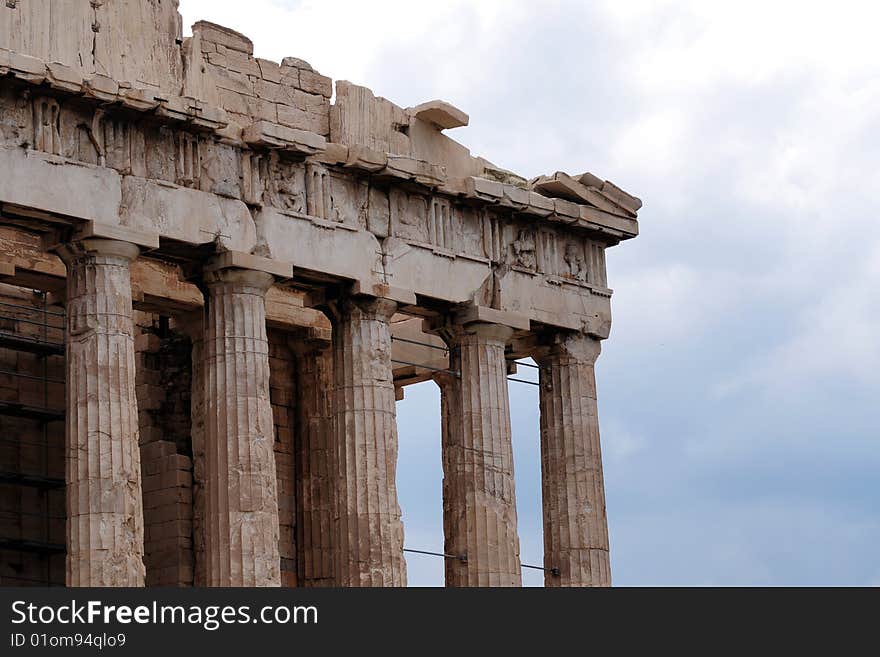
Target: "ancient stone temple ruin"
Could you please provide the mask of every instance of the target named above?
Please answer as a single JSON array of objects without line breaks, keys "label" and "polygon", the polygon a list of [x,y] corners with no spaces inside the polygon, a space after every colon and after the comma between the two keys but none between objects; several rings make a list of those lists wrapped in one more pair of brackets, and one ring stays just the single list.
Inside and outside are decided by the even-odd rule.
[{"label": "ancient stone temple ruin", "polygon": [[404,532],[395,486],[398,443],[394,406],[408,384],[433,379],[441,389],[444,551],[448,586],[518,586],[521,582],[507,381],[517,359],[531,357],[539,366],[545,581],[548,586],[606,586],[611,582],[593,363],[612,324],[604,250],[636,235],[640,200],[592,174],[553,173],[529,181],[472,154],[444,132],[469,123],[467,114],[440,100],[404,109],[360,86],[324,77],[301,59],[285,58],[280,64],[254,57],[252,41],[231,29],[200,21],[185,39],[175,0],[4,0],[0,13],[0,585],[405,586]]}]

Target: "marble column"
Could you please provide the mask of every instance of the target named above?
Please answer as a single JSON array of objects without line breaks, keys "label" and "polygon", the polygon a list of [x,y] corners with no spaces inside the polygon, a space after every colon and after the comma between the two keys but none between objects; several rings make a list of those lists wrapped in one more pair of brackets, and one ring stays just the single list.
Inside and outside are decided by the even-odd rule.
[{"label": "marble column", "polygon": [[144,555],[144,530],[138,422],[135,381],[135,361],[130,274],[130,263],[140,253],[137,245],[113,240],[90,238],[60,247],[59,252],[67,267],[66,394],[66,429],[67,535],[66,582],[68,586],[143,586],[145,576]]},{"label": "marble column", "polygon": [[298,579],[304,587],[335,586],[334,552],[337,542],[334,535],[334,496],[336,481],[332,467],[336,460],[331,454],[332,441],[331,426],[333,372],[332,367],[332,352],[328,344],[316,341],[304,340],[293,343],[296,360],[297,391],[296,432],[297,512]]},{"label": "marble column", "polygon": [[[452,396],[458,395],[457,376],[449,372],[438,372],[432,377],[440,391],[441,429],[441,465],[444,475],[441,485],[441,490],[443,505],[443,537],[451,537],[454,533],[458,515],[452,511],[452,499],[450,495],[450,483],[452,479],[447,473],[452,473],[452,464],[449,460],[458,457],[459,452],[449,446],[454,444],[449,432],[455,432],[454,416],[452,410],[456,406]],[[458,569],[455,564],[445,563],[444,568],[446,586],[453,586],[452,582]],[[447,552],[447,559],[454,559],[462,563],[466,562],[466,555],[462,552],[454,555]],[[444,552],[449,546],[448,540],[444,547]]]},{"label": "marble column", "polygon": [[205,444],[205,418],[204,313],[201,308],[177,319],[177,327],[189,336],[191,343],[191,385],[190,406],[193,479],[192,493],[193,507],[192,525],[193,537],[193,561],[194,565],[193,582],[194,587],[207,587],[207,570],[205,544],[206,536],[205,513],[206,509],[205,496],[206,463]]},{"label": "marble column", "polygon": [[506,326],[480,322],[441,331],[450,349],[450,369],[461,376],[441,379],[443,428],[442,432],[443,494],[445,553],[461,557],[446,559],[446,585],[451,587],[464,586],[522,586],[517,527],[505,346],[513,331]]},{"label": "marble column", "polygon": [[[594,364],[600,352],[600,342],[590,336],[573,334],[558,337],[553,345],[539,351],[535,356],[540,368],[540,419],[544,544],[545,586],[611,586],[608,534],[598,421]],[[558,569],[558,575],[551,573],[549,569]]]},{"label": "marble column", "polygon": [[280,586],[279,523],[274,447],[274,424],[270,400],[268,343],[265,322],[265,295],[274,280],[269,273],[237,268],[204,271],[202,283],[206,293],[205,328],[203,349],[205,426],[204,431],[205,578],[208,586]]},{"label": "marble column", "polygon": [[367,297],[346,297],[332,303],[329,309],[333,326],[333,405],[332,418],[334,473],[336,480],[336,581],[339,586],[406,586],[406,565],[403,554],[403,528],[396,486],[396,472],[398,448],[394,389],[391,362],[391,336],[389,322],[396,309],[395,301]]}]

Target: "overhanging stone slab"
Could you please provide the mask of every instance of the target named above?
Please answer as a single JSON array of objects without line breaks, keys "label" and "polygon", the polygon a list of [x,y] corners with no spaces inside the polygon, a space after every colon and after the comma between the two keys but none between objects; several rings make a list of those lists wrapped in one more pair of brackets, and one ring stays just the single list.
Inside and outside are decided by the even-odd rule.
[{"label": "overhanging stone slab", "polygon": [[263,272],[271,274],[277,278],[290,278],[292,274],[292,266],[283,262],[238,251],[225,251],[215,256],[203,267],[203,271],[217,271],[222,269],[233,268],[243,269]]},{"label": "overhanging stone slab", "polygon": [[530,326],[529,318],[516,312],[505,311],[483,306],[476,305],[472,305],[457,313],[456,318],[457,322],[465,325],[471,323],[484,323],[497,324],[520,330],[528,330]]},{"label": "overhanging stone slab", "polygon": [[435,125],[441,129],[449,129],[460,127],[467,126],[469,122],[469,118],[467,114],[449,103],[439,100],[434,100],[423,103],[408,110],[411,115],[421,120]]},{"label": "overhanging stone slab", "polygon": [[250,145],[277,148],[286,148],[307,154],[318,153],[327,147],[327,141],[323,136],[306,131],[288,127],[265,121],[258,121],[245,129],[243,133],[243,140]]},{"label": "overhanging stone slab", "polygon": [[122,194],[121,189],[121,176],[112,169],[70,162],[57,156],[16,148],[0,148],[0,202],[14,204],[72,218],[95,221],[102,224],[110,225],[117,223]]}]

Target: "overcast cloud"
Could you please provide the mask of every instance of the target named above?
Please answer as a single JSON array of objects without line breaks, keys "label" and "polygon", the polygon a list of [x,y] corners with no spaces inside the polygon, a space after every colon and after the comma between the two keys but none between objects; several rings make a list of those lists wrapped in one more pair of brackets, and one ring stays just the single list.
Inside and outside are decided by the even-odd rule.
[{"label": "overcast cloud", "polygon": [[[496,0],[430,2],[398,1],[180,0],[185,26],[204,18],[239,30],[253,39],[258,57],[302,57],[324,74],[365,85],[404,107],[440,97],[470,113],[471,126],[450,133],[474,152],[523,175],[590,170],[644,199],[640,237],[608,252],[615,324],[597,367],[614,582],[620,585],[669,584],[880,584],[880,520],[878,412],[880,393],[880,223],[875,212],[880,203],[880,6],[870,2],[701,1],[515,2]],[[398,406],[401,447],[398,478],[409,547],[442,549],[438,393],[431,383],[410,388]],[[542,563],[537,390],[514,382],[511,386],[522,561]],[[410,584],[442,585],[442,563],[430,557],[409,557]],[[525,571],[526,583],[541,584],[540,573]]]}]

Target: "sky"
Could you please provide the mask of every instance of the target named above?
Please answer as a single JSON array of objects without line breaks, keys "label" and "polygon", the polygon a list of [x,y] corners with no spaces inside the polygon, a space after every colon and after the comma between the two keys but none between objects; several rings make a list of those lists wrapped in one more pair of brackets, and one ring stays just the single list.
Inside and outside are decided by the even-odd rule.
[{"label": "sky", "polygon": [[[286,56],[302,57],[325,75],[361,84],[404,107],[440,97],[470,114],[470,126],[448,132],[479,155],[522,175],[590,171],[641,197],[640,236],[607,252],[614,325],[596,366],[614,585],[880,585],[880,404],[880,219],[880,39],[880,4],[871,2],[626,0],[583,2],[561,0],[397,1],[180,0],[185,27],[202,18],[234,28],[254,40],[256,55],[279,61]],[[408,548],[442,550],[439,393],[432,382],[408,388],[398,407],[400,443],[398,483]],[[542,564],[537,389],[510,383],[521,557],[524,563]],[[442,559],[408,554],[410,585],[443,585]],[[525,570],[524,584],[541,585],[541,572]]]}]

